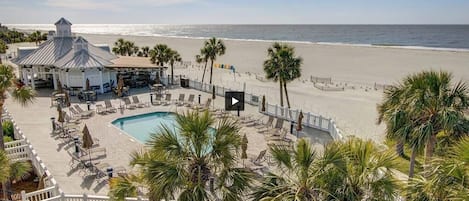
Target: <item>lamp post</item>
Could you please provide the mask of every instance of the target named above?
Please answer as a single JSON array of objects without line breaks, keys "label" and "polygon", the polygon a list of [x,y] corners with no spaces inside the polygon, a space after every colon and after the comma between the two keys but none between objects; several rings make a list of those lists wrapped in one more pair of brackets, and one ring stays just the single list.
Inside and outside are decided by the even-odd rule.
[{"label": "lamp post", "polygon": [[150,93],[150,103],[153,104],[153,93]]},{"label": "lamp post", "polygon": [[88,111],[90,110],[90,107],[91,103],[92,102],[88,101],[86,102]]},{"label": "lamp post", "polygon": [[72,139],[74,140],[75,148],[75,153],[78,157],[79,151],[80,153],[79,146],[79,138],[80,137],[76,136]]},{"label": "lamp post", "polygon": [[200,106],[201,102],[201,94],[199,94],[198,97],[198,103]]}]

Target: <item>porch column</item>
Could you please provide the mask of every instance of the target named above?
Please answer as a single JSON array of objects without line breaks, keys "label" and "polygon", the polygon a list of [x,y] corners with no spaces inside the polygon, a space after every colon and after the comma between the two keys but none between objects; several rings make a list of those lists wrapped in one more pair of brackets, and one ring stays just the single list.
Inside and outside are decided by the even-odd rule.
[{"label": "porch column", "polygon": [[70,87],[69,74],[69,70],[67,70],[69,69],[65,70],[65,74],[67,86]]},{"label": "porch column", "polygon": [[100,84],[100,91],[102,95],[104,93],[103,84],[103,72],[101,72],[105,69],[97,69],[99,70]]},{"label": "porch column", "polygon": [[56,70],[54,67],[52,70],[53,84],[54,90],[57,90],[58,86],[57,85],[56,74]]},{"label": "porch column", "polygon": [[83,68],[82,73],[82,89],[85,90],[86,90],[86,82],[85,71]]},{"label": "porch column", "polygon": [[29,83],[27,69],[25,69],[24,66],[21,70],[22,76],[22,80],[25,85],[29,85]]},{"label": "porch column", "polygon": [[34,67],[32,67],[31,70],[31,85],[32,89],[35,89],[34,72],[35,72]]}]

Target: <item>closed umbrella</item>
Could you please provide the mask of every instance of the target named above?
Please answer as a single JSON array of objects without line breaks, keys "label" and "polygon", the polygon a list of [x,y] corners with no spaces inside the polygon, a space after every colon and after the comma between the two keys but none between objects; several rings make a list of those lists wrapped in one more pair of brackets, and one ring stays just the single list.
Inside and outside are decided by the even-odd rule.
[{"label": "closed umbrella", "polygon": [[124,85],[124,81],[122,76],[119,76],[117,89],[118,97],[121,97],[122,96],[122,92]]},{"label": "closed umbrella", "polygon": [[301,131],[302,129],[302,120],[304,117],[302,112],[301,110],[298,116],[297,129],[296,127],[297,131]]},{"label": "closed umbrella", "polygon": [[241,157],[243,160],[243,167],[244,165],[244,159],[247,159],[247,155],[246,151],[247,153],[248,140],[246,135],[245,133],[242,139],[241,144],[242,153]]},{"label": "closed umbrella", "polygon": [[59,106],[58,104],[57,109],[58,114],[57,121],[61,123],[61,127],[63,128],[63,123],[65,122],[64,115],[62,109],[60,105]]},{"label": "closed umbrella", "polygon": [[70,107],[71,104],[70,99],[68,92],[65,92],[65,105],[66,107]]},{"label": "closed umbrella", "polygon": [[58,93],[63,93],[64,91],[61,83],[59,79],[56,80],[57,84],[57,89]]},{"label": "closed umbrella", "polygon": [[265,112],[266,108],[265,107],[266,104],[265,95],[263,95],[262,100],[262,106],[261,111],[264,112]]},{"label": "closed umbrella", "polygon": [[[92,138],[90,134],[86,124],[85,125],[82,132],[83,135],[82,140],[83,144],[82,145],[83,148],[88,150],[89,151],[90,147],[91,149],[94,143]],[[88,154],[90,158],[90,163],[91,161],[91,155],[89,152]]]},{"label": "closed umbrella", "polygon": [[90,90],[90,82],[88,78],[86,80],[86,89],[85,87],[86,91]]},{"label": "closed umbrella", "polygon": [[215,87],[213,84],[212,89],[212,99],[214,100],[216,98],[216,94]]}]

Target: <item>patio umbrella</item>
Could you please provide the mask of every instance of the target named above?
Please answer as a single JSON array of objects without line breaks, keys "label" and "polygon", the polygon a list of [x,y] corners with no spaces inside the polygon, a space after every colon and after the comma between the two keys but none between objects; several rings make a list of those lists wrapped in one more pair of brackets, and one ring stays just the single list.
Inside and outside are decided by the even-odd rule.
[{"label": "patio umbrella", "polygon": [[262,106],[261,111],[264,112],[265,112],[266,108],[265,107],[266,104],[265,95],[263,95],[262,100]]},{"label": "patio umbrella", "polygon": [[247,159],[247,152],[246,154],[248,144],[248,140],[246,134],[244,134],[244,135],[241,142],[241,146],[242,152],[241,157],[243,160],[243,167],[244,165],[244,159]]},{"label": "patio umbrella", "polygon": [[303,130],[302,129],[302,121],[304,117],[302,112],[301,110],[298,116],[297,126],[296,130],[299,131]]},{"label": "patio umbrella", "polygon": [[63,89],[62,85],[59,79],[56,79],[57,83],[57,89],[58,93],[63,93],[64,92]]},{"label": "patio umbrella", "polygon": [[86,89],[85,87],[86,91],[90,90],[90,82],[88,78],[86,80]]},{"label": "patio umbrella", "polygon": [[[89,151],[90,147],[91,149],[94,143],[92,138],[90,134],[86,124],[85,125],[82,132],[83,135],[82,140],[83,144],[82,145],[83,148],[88,150]],[[91,155],[92,154],[88,153],[90,162],[91,162]]]},{"label": "patio umbrella", "polygon": [[119,76],[118,82],[117,85],[117,89],[118,97],[121,97],[122,96],[122,92],[124,85],[124,81],[122,76]]},{"label": "patio umbrella", "polygon": [[213,84],[212,89],[212,99],[214,100],[216,98],[216,94],[215,87]]},{"label": "patio umbrella", "polygon": [[70,102],[70,98],[68,92],[65,92],[65,105],[66,107],[70,107],[71,103]]}]

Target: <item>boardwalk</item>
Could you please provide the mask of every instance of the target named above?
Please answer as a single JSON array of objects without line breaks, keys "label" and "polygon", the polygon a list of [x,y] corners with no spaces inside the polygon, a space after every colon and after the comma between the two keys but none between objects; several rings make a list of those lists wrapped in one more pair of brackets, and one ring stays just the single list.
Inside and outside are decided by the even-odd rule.
[{"label": "boardwalk", "polygon": [[[70,169],[70,163],[71,157],[68,155],[67,150],[73,150],[73,143],[64,143],[63,140],[51,133],[51,122],[50,117],[57,117],[57,112],[55,107],[50,107],[50,99],[47,95],[51,92],[40,91],[39,95],[34,104],[24,108],[15,103],[10,99],[7,100],[7,107],[12,116],[16,121],[18,125],[29,139],[41,158],[56,180],[63,191],[69,194],[86,194],[106,195],[109,190],[107,183],[103,181],[99,183],[95,180],[93,175],[86,176],[77,169]],[[112,167],[123,166],[129,170],[129,154],[144,147],[142,143],[136,141],[109,123],[117,118],[156,111],[174,111],[177,109],[180,113],[185,107],[170,106],[161,106],[137,109],[105,115],[100,115],[96,114],[91,118],[82,122],[81,126],[86,123],[92,136],[99,139],[99,146],[106,148],[107,152],[106,157],[101,159],[101,163],[109,163]],[[262,150],[267,148],[263,135],[258,134],[253,128],[244,128],[240,131],[246,133],[250,143],[248,146],[248,155],[253,158]],[[176,89],[171,91],[175,100],[179,93],[202,95],[202,103],[211,95],[188,89]],[[256,107],[246,105],[247,110],[241,114],[260,119],[266,119],[266,117],[258,113]],[[316,140],[318,146],[330,140],[326,133],[315,132],[311,139]],[[215,107],[222,108],[225,100],[221,97],[217,97],[214,103]],[[139,96],[140,101],[149,102],[149,93],[140,93]],[[121,100],[113,99],[112,102],[115,107],[119,106]],[[94,104],[103,104],[101,95],[100,100]],[[86,108],[86,104],[81,104],[82,108]],[[76,100],[72,97],[72,102]],[[91,108],[95,108],[93,104]]]}]

